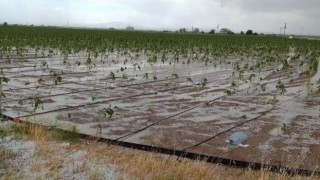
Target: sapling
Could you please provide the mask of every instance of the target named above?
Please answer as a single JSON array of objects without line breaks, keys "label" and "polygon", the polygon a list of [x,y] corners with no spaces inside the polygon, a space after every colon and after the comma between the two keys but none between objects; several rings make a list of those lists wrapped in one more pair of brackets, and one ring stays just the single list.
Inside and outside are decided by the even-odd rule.
[{"label": "sapling", "polygon": [[227,96],[229,96],[233,94],[235,92],[233,88],[229,87],[225,89],[224,92]]},{"label": "sapling", "polygon": [[259,98],[260,96],[259,95],[261,91],[264,92],[265,92],[266,88],[266,84],[257,83],[256,82],[255,87],[256,85],[255,90],[259,91],[258,92],[256,105],[258,106],[259,102]]},{"label": "sapling", "polygon": [[146,72],[143,76],[144,79],[148,79],[149,77],[148,73]]},{"label": "sapling", "polygon": [[282,96],[286,91],[287,93],[287,91],[284,84],[280,81],[282,80],[279,80],[277,83],[276,88],[280,93]]},{"label": "sapling", "polygon": [[248,79],[249,81],[249,85],[247,91],[247,95],[249,92],[249,90],[252,82],[256,76],[255,74],[250,74],[249,78]]},{"label": "sapling", "polygon": [[51,71],[50,74],[53,80],[55,86],[56,85],[61,84],[62,83],[62,79],[61,75],[54,71]]},{"label": "sapling", "polygon": [[110,79],[114,81],[116,77],[115,78],[115,74],[111,71],[108,77],[108,79]]},{"label": "sapling", "polygon": [[198,90],[200,91],[204,89],[208,82],[207,78],[202,79],[204,80],[199,84],[199,89]]},{"label": "sapling", "polygon": [[[6,97],[3,91],[3,85],[8,83],[10,80],[10,79],[6,77],[1,75],[0,78],[0,116],[1,114],[0,118],[2,118],[2,114],[4,111],[4,109],[2,109],[2,98]],[[1,69],[1,74],[3,74],[2,71]]]},{"label": "sapling", "polygon": [[110,104],[108,108],[104,108],[102,112],[104,118],[106,118],[108,114],[109,118],[113,118],[112,117],[114,113],[114,109],[118,107],[116,105],[113,109],[111,106]]},{"label": "sapling", "polygon": [[312,84],[309,79],[306,85],[307,91],[307,96],[309,97],[312,93],[313,92],[312,88]]},{"label": "sapling", "polygon": [[43,103],[41,99],[39,97],[35,97],[33,100],[33,105],[32,103],[33,108],[33,112],[35,112],[40,106],[43,110],[44,108],[43,107]]},{"label": "sapling", "polygon": [[193,83],[193,81],[191,77],[187,77],[187,82]]}]

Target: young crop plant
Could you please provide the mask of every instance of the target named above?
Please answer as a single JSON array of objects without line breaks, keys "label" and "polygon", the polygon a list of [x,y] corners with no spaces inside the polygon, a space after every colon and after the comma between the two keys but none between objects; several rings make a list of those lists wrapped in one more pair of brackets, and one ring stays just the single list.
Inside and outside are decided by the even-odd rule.
[{"label": "young crop plant", "polygon": [[53,80],[55,86],[56,85],[63,83],[62,82],[62,78],[60,74],[54,71],[51,71],[50,74]]},{"label": "young crop plant", "polygon": [[199,82],[199,88],[198,89],[199,91],[203,90],[208,83],[208,82],[207,78],[204,78],[200,84]]},{"label": "young crop plant", "polygon": [[108,79],[110,79],[114,81],[116,78],[115,74],[111,71],[108,77]]},{"label": "young crop plant", "polygon": [[108,118],[112,118],[113,114],[114,116],[115,109],[119,108],[116,106],[112,108],[112,107],[110,104],[108,108],[104,108],[102,112],[104,118],[106,118],[108,115]]},{"label": "young crop plant", "polygon": [[36,111],[40,108],[43,110],[44,109],[43,105],[43,101],[38,97],[34,97],[32,100],[32,104],[33,110],[32,111],[32,115],[34,115],[34,119],[35,119],[35,115]]},{"label": "young crop plant", "polygon": [[306,85],[307,92],[308,98],[312,93],[313,91],[312,84],[309,79]]},{"label": "young crop plant", "polygon": [[[0,75],[0,118],[2,118],[2,113],[6,110],[2,108],[2,98],[5,98],[6,96],[3,91],[3,86],[4,84],[8,84],[10,80],[10,79],[4,76],[4,75]],[[2,70],[1,73],[2,74]]]},{"label": "young crop plant", "polygon": [[310,72],[317,72],[318,68],[318,58],[317,60],[318,57],[314,55],[310,58],[310,64],[309,68]]},{"label": "young crop plant", "polygon": [[287,70],[289,68],[289,64],[287,60],[286,59],[282,61],[282,70]]},{"label": "young crop plant", "polygon": [[235,93],[235,90],[232,88],[229,87],[225,89],[224,92],[227,96],[229,96]]},{"label": "young crop plant", "polygon": [[259,82],[260,83],[256,83],[255,86],[255,90],[258,91],[257,100],[256,104],[258,107],[259,102],[259,98],[260,96],[259,95],[261,91],[264,92],[266,91],[266,84],[262,84]]},{"label": "young crop plant", "polygon": [[169,78],[169,82],[165,83],[165,87],[166,87],[170,90],[171,90],[172,93],[178,90],[178,83],[177,81],[179,78],[178,74],[172,74],[170,80]]},{"label": "young crop plant", "polygon": [[144,79],[149,79],[149,74],[146,72],[143,76]]},{"label": "young crop plant", "polygon": [[148,58],[147,62],[152,66],[152,65],[157,63],[157,55],[152,55],[152,56]]},{"label": "young crop plant", "polygon": [[67,63],[68,59],[68,55],[69,55],[67,51],[65,50],[62,51],[63,57],[63,62],[62,62],[65,66]]},{"label": "young crop plant", "polygon": [[91,57],[90,59],[90,54],[89,57],[87,59],[85,65],[86,63],[87,69],[89,72],[92,68],[93,67],[96,65],[93,63]]},{"label": "young crop plant", "polygon": [[276,85],[276,88],[280,93],[282,95],[286,92],[287,92],[285,85],[279,80]]},{"label": "young crop plant", "polygon": [[249,90],[251,85],[253,81],[256,76],[255,74],[250,74],[249,78],[248,79],[249,81],[249,85],[247,91],[247,95],[249,92]]},{"label": "young crop plant", "polygon": [[172,74],[172,77],[170,78],[174,79],[178,79],[179,78],[178,74]]},{"label": "young crop plant", "polygon": [[135,72],[136,70],[137,67],[140,71],[141,69],[141,68],[138,63],[134,63],[133,65],[134,69]]},{"label": "young crop plant", "polygon": [[161,62],[164,64],[168,59],[168,58],[165,52],[163,52],[161,58]]},{"label": "young crop plant", "polygon": [[42,61],[41,62],[41,66],[43,69],[43,71],[46,71],[46,69],[49,69],[48,64],[48,62],[44,60]]},{"label": "young crop plant", "polygon": [[187,77],[187,82],[193,83],[193,81],[191,77]]}]

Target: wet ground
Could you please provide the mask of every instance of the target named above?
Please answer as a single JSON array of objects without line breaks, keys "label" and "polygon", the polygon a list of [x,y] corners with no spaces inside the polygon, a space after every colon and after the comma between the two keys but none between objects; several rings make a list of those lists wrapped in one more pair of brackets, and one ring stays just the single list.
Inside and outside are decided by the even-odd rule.
[{"label": "wet ground", "polygon": [[[12,56],[9,64],[7,59],[0,59],[1,70],[11,81],[2,88],[6,96],[2,101],[2,105],[6,110],[5,114],[14,117],[46,124],[55,125],[67,129],[75,126],[80,132],[92,135],[119,140],[189,151],[240,160],[290,165],[296,167],[302,166],[312,169],[318,168],[320,161],[319,105],[320,97],[316,94],[318,81],[320,76],[319,72],[306,76],[300,75],[301,71],[300,63],[303,59],[291,63],[291,67],[286,70],[280,70],[282,65],[276,64],[254,71],[244,71],[243,78],[237,75],[232,66],[236,62],[242,63],[237,58],[215,59],[216,63],[206,65],[204,62],[194,61],[188,64],[187,60],[176,63],[170,62],[150,64],[146,61],[148,57],[142,54],[130,59],[129,55],[112,54],[105,58],[92,59],[92,63],[87,63],[87,58],[82,54],[72,56],[65,60],[62,55],[57,54],[50,58],[36,57],[32,53],[27,55],[22,59]],[[247,143],[249,147],[230,148],[225,141],[235,131],[245,131],[248,135]],[[283,95],[275,88],[279,80],[285,84],[286,91]],[[232,82],[236,82],[236,86],[229,95],[224,91],[230,89]],[[105,113],[108,107],[115,111],[111,118]],[[247,79],[252,72],[257,75],[251,82]],[[191,146],[208,139],[205,143],[194,147]],[[36,107],[37,98],[43,103]],[[214,138],[210,138],[223,131],[225,132]],[[261,89],[261,84],[265,84],[265,90]],[[62,79],[61,83],[57,79],[58,75]],[[245,123],[237,127],[232,128],[241,123]]]}]

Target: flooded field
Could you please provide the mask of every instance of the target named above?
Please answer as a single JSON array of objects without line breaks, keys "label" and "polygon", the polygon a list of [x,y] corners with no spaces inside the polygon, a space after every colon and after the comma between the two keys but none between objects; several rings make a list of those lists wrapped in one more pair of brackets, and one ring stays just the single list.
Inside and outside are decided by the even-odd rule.
[{"label": "flooded field", "polygon": [[[214,58],[215,63],[208,64],[199,60],[188,61],[195,54],[189,53],[187,57],[180,57],[179,62],[169,60],[174,58],[172,54],[168,55],[168,61],[150,61],[150,56],[145,52],[134,53],[129,51],[122,51],[114,52],[102,57],[88,58],[88,54],[82,53],[66,56],[56,49],[51,56],[36,56],[34,49],[31,49],[20,58],[14,52],[9,56],[0,59],[1,73],[11,80],[1,88],[5,95],[1,100],[2,106],[5,110],[4,114],[11,117],[18,117],[22,120],[57,126],[69,130],[75,128],[82,133],[112,139],[194,152],[221,157],[254,162],[263,162],[273,164],[283,164],[314,169],[320,164],[319,103],[320,99],[317,93],[320,74],[319,70],[308,74],[303,74],[305,55],[295,59],[295,52],[293,48],[283,56],[290,65],[284,68],[285,63],[271,63],[260,68],[241,70],[241,68],[254,65],[256,62],[254,58],[243,59],[236,56]],[[238,131],[244,132],[249,136],[245,143],[250,147],[230,147],[226,142],[230,135]],[[156,59],[162,58],[158,53]]]},{"label": "flooded field", "polygon": [[[62,28],[1,26],[0,31],[0,94],[0,113],[13,118],[17,121],[30,121],[94,136],[116,140],[197,153],[236,160],[306,168],[310,170],[319,170],[320,156],[319,112],[320,108],[320,74],[319,69],[320,41],[282,37],[198,34],[100,30],[92,29],[72,29]],[[229,139],[238,133],[242,135],[244,142],[234,145]]]}]

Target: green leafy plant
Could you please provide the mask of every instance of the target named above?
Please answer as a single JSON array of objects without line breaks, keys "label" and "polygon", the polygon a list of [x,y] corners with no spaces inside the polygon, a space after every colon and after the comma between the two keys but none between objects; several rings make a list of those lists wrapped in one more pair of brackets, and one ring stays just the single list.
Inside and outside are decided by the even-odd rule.
[{"label": "green leafy plant", "polygon": [[108,79],[115,80],[116,78],[115,74],[111,71],[108,77]]},{"label": "green leafy plant", "polygon": [[38,108],[42,107],[40,108],[44,109],[42,100],[38,97],[35,97],[33,100],[32,107],[33,105],[33,109],[34,113]]},{"label": "green leafy plant", "polygon": [[199,91],[200,91],[204,89],[208,82],[207,77],[206,79],[205,77],[199,85],[199,89],[198,87]]},{"label": "green leafy plant", "polygon": [[235,89],[231,87],[229,87],[225,89],[224,92],[227,96],[229,96],[235,93]]},{"label": "green leafy plant", "polygon": [[[9,83],[10,79],[4,76],[0,76],[0,115],[5,111],[6,110],[2,108],[2,98],[6,97],[6,96],[3,91],[3,85]],[[0,118],[2,117],[0,116]],[[1,72],[2,74],[2,71]]]},{"label": "green leafy plant", "polygon": [[144,79],[148,79],[149,78],[149,74],[146,72],[143,76]]},{"label": "green leafy plant", "polygon": [[51,71],[50,73],[52,78],[55,85],[61,84],[62,82],[62,76],[56,72],[55,71]]},{"label": "green leafy plant", "polygon": [[276,85],[276,88],[280,93],[282,95],[286,92],[287,92],[285,85],[279,80]]},{"label": "green leafy plant", "polygon": [[187,77],[187,82],[193,83],[193,81],[191,77]]},{"label": "green leafy plant", "polygon": [[113,118],[112,117],[115,111],[114,109],[118,107],[115,106],[113,109],[110,104],[109,107],[104,109],[103,109],[102,113],[104,117],[110,116],[109,117],[109,118]]}]

